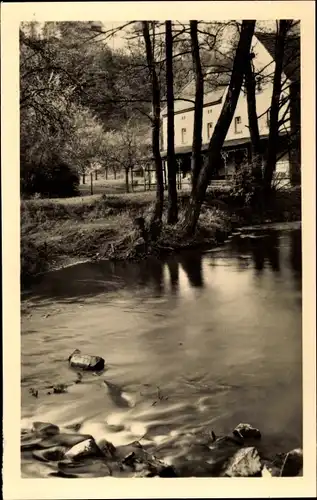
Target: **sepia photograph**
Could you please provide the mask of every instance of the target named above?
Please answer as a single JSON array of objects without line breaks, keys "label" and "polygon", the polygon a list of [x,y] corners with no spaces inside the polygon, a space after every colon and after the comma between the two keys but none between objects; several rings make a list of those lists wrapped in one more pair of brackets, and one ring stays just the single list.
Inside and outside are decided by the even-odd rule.
[{"label": "sepia photograph", "polygon": [[[302,42],[303,32],[301,18],[274,18],[267,9],[267,19],[231,18],[229,13],[200,20],[201,11],[183,21],[162,12],[162,19],[137,21],[96,14],[96,8],[91,13],[98,20],[53,20],[52,16],[29,17],[18,24],[19,105],[19,155],[20,399],[20,478],[27,479],[64,479],[131,478],[223,478],[226,484],[237,478],[303,478],[305,469],[304,416],[302,178]],[[143,18],[142,9],[132,14]]]}]

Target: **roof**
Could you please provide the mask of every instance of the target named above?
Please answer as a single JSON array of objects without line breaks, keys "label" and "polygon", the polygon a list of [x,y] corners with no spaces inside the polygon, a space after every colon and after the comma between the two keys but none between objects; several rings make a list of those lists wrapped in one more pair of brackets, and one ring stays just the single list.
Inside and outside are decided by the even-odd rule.
[{"label": "roof", "polygon": [[[194,97],[186,97],[184,95],[175,99],[174,106],[174,114],[184,113],[190,111],[194,109]],[[220,103],[224,94],[226,90],[226,87],[222,87],[217,89],[210,92],[204,94],[204,102],[203,107],[215,105]],[[167,109],[165,106],[162,111],[162,116],[165,117],[167,116]],[[187,105],[184,108],[184,102]]]},{"label": "roof", "polygon": [[[238,139],[234,139],[230,140],[224,142],[223,148],[232,147],[250,143],[250,138],[242,138]],[[185,146],[175,147],[175,153],[178,154],[184,154],[191,153],[192,151],[192,147],[190,144],[189,146]],[[202,151],[204,151],[208,150],[209,144],[210,143],[205,143],[203,144],[202,145]],[[163,151],[162,150],[161,155],[163,157],[167,156],[167,151]]]},{"label": "roof", "polygon": [[[214,68],[208,71],[204,79],[204,93],[206,97],[205,104],[211,105],[220,102],[225,91],[224,87],[228,86],[230,81],[230,71],[234,61],[228,57],[220,61],[216,58],[214,62]],[[287,42],[285,47],[283,71],[288,79],[294,82],[300,82],[300,35],[291,33],[287,37]],[[193,78],[190,82],[186,84],[175,100],[174,109],[175,107],[175,113],[183,111],[187,111],[194,108],[194,104],[190,104],[183,110],[181,97],[187,100],[193,100],[195,95],[195,79]],[[261,43],[271,56],[274,61],[275,58],[275,45],[276,33],[272,32],[264,32],[256,31],[254,34],[255,38]],[[162,111],[162,115],[166,116],[167,107],[165,106]],[[222,87],[219,90],[219,80]],[[215,88],[218,83],[218,89]]]},{"label": "roof", "polygon": [[[297,35],[287,35],[287,41],[285,45],[284,59],[283,70],[287,78],[292,81],[300,82],[300,37]],[[258,32],[254,34],[258,40],[259,40],[269,53],[274,60],[275,58],[275,41],[276,37],[275,33],[266,33]]]}]

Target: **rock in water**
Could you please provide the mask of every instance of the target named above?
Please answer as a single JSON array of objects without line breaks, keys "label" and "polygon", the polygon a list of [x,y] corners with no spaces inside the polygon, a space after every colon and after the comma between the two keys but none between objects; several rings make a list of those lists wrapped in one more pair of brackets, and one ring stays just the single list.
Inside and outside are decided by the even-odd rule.
[{"label": "rock in water", "polygon": [[175,469],[171,466],[166,464],[149,453],[145,450],[140,443],[136,441],[128,445],[117,447],[115,456],[119,459],[126,470],[138,475],[133,477],[152,477],[156,476],[163,477],[176,477],[177,475]]},{"label": "rock in water", "polygon": [[68,448],[60,446],[56,446],[56,447],[49,448],[41,450],[37,450],[32,453],[33,456],[37,459],[45,462],[54,461],[59,461],[63,459]]},{"label": "rock in water", "polygon": [[233,433],[236,437],[244,439],[260,439],[261,435],[260,431],[256,428],[247,423],[240,423],[233,431]]},{"label": "rock in water", "polygon": [[59,433],[59,427],[53,424],[44,422],[34,422],[32,427],[32,431],[38,436],[43,436],[43,437],[55,435]]},{"label": "rock in water", "polygon": [[105,458],[107,458],[111,459],[115,456],[116,450],[116,449],[113,444],[105,439],[101,439],[101,440],[97,442],[97,445],[100,450]]},{"label": "rock in water", "polygon": [[101,452],[94,440],[95,439],[91,438],[77,444],[65,453],[65,459],[79,460],[85,457],[100,456]]},{"label": "rock in water", "polygon": [[249,447],[247,448],[243,448],[236,452],[234,456],[230,459],[228,464],[224,472],[224,476],[231,477],[248,477],[257,476],[261,474],[262,465],[261,462],[260,457],[255,447]]},{"label": "rock in water", "polygon": [[42,438],[38,437],[36,437],[32,432],[31,434],[22,436],[21,439],[21,450],[24,451],[36,449],[40,449],[42,446],[41,447]]},{"label": "rock in water", "polygon": [[303,453],[302,449],[295,449],[286,454],[282,469],[280,475],[284,477],[292,477],[300,475],[302,475],[303,461]]},{"label": "rock in water", "polygon": [[111,475],[111,471],[108,465],[104,461],[95,459],[88,459],[82,462],[73,462],[69,460],[60,461],[58,464],[58,475],[62,477],[75,477],[79,478],[96,477],[103,477]]},{"label": "rock in water", "polygon": [[100,371],[104,369],[105,364],[105,360],[99,356],[83,355],[80,350],[76,349],[69,357],[69,363],[71,367],[86,370],[96,371]]},{"label": "rock in water", "polygon": [[50,448],[54,446],[65,446],[70,448],[80,443],[89,439],[93,439],[91,435],[68,433],[60,433],[53,436],[48,437],[44,439],[40,440],[40,443],[38,447],[43,449],[46,448]]},{"label": "rock in water", "polygon": [[213,476],[217,476],[222,472],[223,468],[241,447],[243,443],[241,440],[236,439],[229,436],[226,436],[217,438],[214,442],[209,445],[209,458],[205,461],[208,465],[208,469]]}]

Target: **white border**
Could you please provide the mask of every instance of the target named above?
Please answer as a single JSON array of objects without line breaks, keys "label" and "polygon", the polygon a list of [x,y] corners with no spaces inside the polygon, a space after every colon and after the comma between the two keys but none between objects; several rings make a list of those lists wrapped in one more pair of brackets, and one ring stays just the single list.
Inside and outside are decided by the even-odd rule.
[{"label": "white border", "polygon": [[[315,104],[314,84],[315,80],[315,3],[310,1],[206,2],[144,2],[28,3],[2,3],[1,8],[2,160],[2,174],[3,323],[4,329],[3,361],[4,369],[4,440],[3,491],[5,500],[36,499],[130,498],[223,497],[292,497],[316,495],[316,385],[315,268],[315,122],[314,118]],[[229,13],[231,19],[253,19],[262,20],[284,18],[301,20],[302,68],[302,127],[303,241],[303,349],[304,369],[303,373],[304,395],[304,478],[215,479],[203,478],[182,478],[163,480],[98,478],[94,479],[51,479],[47,481],[40,479],[21,479],[20,474],[20,332],[19,225],[20,221],[19,186],[19,66],[18,28],[20,21],[34,19],[41,21],[108,19],[113,22],[134,19],[135,15],[147,19],[179,19],[180,13],[183,19],[225,19]]]}]

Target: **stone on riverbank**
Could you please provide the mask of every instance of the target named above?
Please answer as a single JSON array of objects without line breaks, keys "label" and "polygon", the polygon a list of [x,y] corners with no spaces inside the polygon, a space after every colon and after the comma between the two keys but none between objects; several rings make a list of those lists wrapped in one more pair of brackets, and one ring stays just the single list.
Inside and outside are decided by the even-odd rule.
[{"label": "stone on riverbank", "polygon": [[97,445],[99,449],[105,458],[111,459],[115,456],[116,450],[115,446],[110,442],[105,439],[100,439],[102,440],[97,441]]},{"label": "stone on riverbank", "polygon": [[261,438],[261,434],[259,430],[259,429],[256,428],[247,423],[240,423],[233,431],[233,435],[239,438],[246,439],[259,439]]},{"label": "stone on riverbank", "polygon": [[303,453],[302,449],[295,449],[286,454],[284,462],[281,471],[280,475],[284,477],[292,477],[302,475],[303,463]]},{"label": "stone on riverbank", "polygon": [[256,448],[252,447],[243,448],[236,452],[229,462],[224,472],[224,477],[247,477],[258,476],[261,474],[262,466],[261,462],[260,457]]},{"label": "stone on riverbank", "polygon": [[70,366],[74,368],[85,370],[96,371],[103,371],[105,364],[105,360],[101,357],[97,356],[85,355],[81,354],[80,350],[76,349],[68,358]]},{"label": "stone on riverbank", "polygon": [[82,441],[74,446],[65,453],[65,459],[79,460],[86,457],[90,457],[97,456],[101,454],[101,452],[93,438],[89,438],[89,439]]},{"label": "stone on riverbank", "polygon": [[228,462],[235,454],[240,449],[243,444],[241,440],[236,439],[229,436],[225,436],[216,439],[213,443],[209,445],[209,458],[205,461],[209,466],[209,470],[212,475],[215,476],[219,476]]},{"label": "stone on riverbank", "polygon": [[32,426],[32,431],[37,435],[42,437],[45,436],[50,436],[58,434],[60,431],[58,426],[50,423],[42,422],[34,422]]},{"label": "stone on riverbank", "polygon": [[125,470],[138,475],[133,477],[152,477],[156,476],[165,477],[177,477],[174,467],[166,464],[146,451],[138,441],[136,441],[130,444],[121,446],[116,449],[115,457],[120,460]]},{"label": "stone on riverbank", "polygon": [[54,447],[41,450],[36,450],[32,452],[33,457],[41,461],[48,462],[53,461],[51,462],[56,462],[62,460],[64,457],[68,449],[67,447],[60,446],[56,446]]},{"label": "stone on riverbank", "polygon": [[103,460],[90,458],[82,462],[74,462],[70,460],[63,460],[58,463],[58,472],[56,475],[63,477],[86,478],[89,477],[103,477],[111,475],[111,471],[109,467]]},{"label": "stone on riverbank", "polygon": [[92,439],[91,435],[82,434],[61,433],[51,436],[40,441],[39,447],[43,449],[48,448],[59,445],[62,446],[66,446],[70,448],[88,439]]}]

